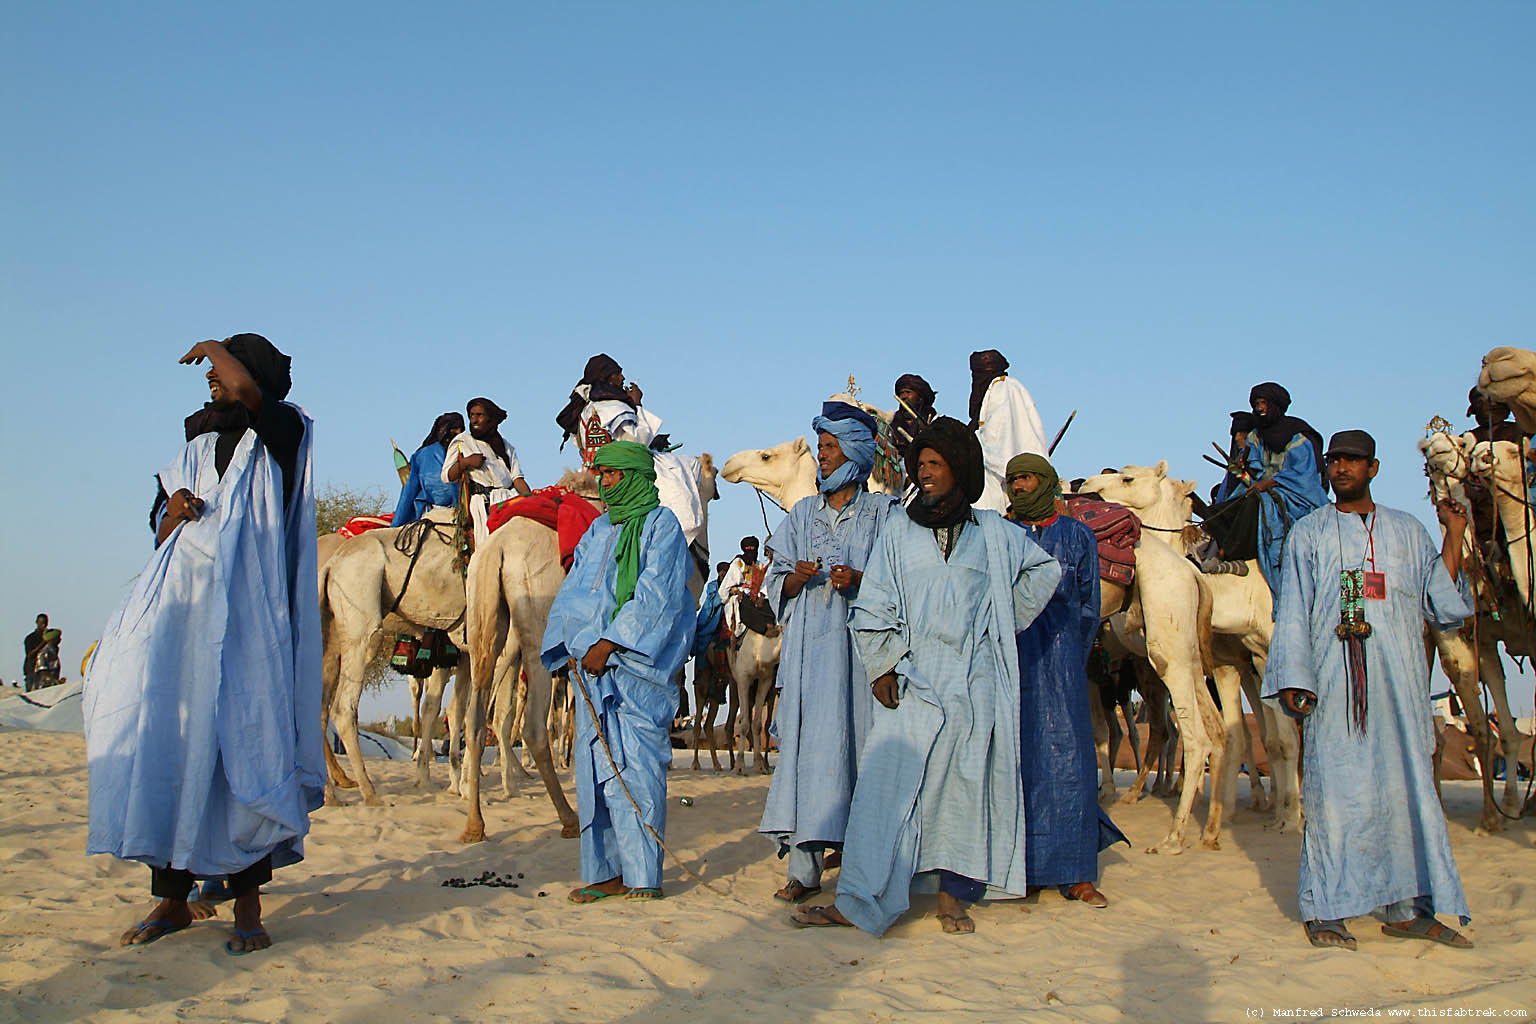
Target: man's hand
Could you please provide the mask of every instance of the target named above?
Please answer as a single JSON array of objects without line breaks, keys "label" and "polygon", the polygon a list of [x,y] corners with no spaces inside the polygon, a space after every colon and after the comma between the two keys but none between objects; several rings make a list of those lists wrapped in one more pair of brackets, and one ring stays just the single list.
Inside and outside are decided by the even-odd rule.
[{"label": "man's hand", "polygon": [[804,588],[819,572],[816,563],[798,559],[792,572],[785,580],[783,587],[784,595],[789,598],[797,596]]},{"label": "man's hand", "polygon": [[872,692],[876,700],[885,707],[889,709],[897,709],[899,701],[897,695],[898,686],[897,677],[893,671],[876,679],[872,685]]},{"label": "man's hand", "polygon": [[604,670],[611,655],[619,649],[618,645],[607,639],[600,639],[588,650],[581,660],[581,667],[587,675],[595,677],[601,675]]},{"label": "man's hand", "polygon": [[1282,689],[1279,695],[1283,709],[1292,717],[1303,718],[1312,713],[1317,704],[1317,696],[1310,691],[1294,688]]},{"label": "man's hand", "polygon": [[207,357],[204,346],[215,345],[221,345],[219,341],[210,339],[194,344],[187,353],[178,360],[178,364],[197,364]]},{"label": "man's hand", "polygon": [[180,488],[168,497],[166,517],[176,522],[198,520],[205,506],[204,500],[196,497],[186,488]]},{"label": "man's hand", "polygon": [[1442,499],[1436,503],[1436,511],[1438,520],[1447,533],[1463,535],[1468,525],[1467,513],[1455,502],[1448,497]]},{"label": "man's hand", "polygon": [[831,586],[838,591],[846,591],[856,587],[861,583],[863,573],[846,565],[832,565],[829,575]]},{"label": "man's hand", "polygon": [[1253,483],[1249,489],[1256,494],[1261,494],[1270,490],[1277,486],[1278,481],[1274,478],[1266,478]]},{"label": "man's hand", "polygon": [[638,406],[642,404],[642,398],[643,394],[639,386],[631,381],[625,388],[625,392],[634,404]]},{"label": "man's hand", "polygon": [[485,464],[486,458],[483,453],[475,453],[471,455],[466,455],[460,454],[459,457],[463,465],[471,469],[476,469],[480,468]]}]

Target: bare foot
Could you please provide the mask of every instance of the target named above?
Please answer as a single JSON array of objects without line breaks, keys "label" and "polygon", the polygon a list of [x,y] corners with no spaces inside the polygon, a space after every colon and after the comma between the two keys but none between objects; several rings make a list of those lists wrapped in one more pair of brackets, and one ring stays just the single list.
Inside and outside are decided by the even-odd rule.
[{"label": "bare foot", "polygon": [[163,899],[144,920],[136,924],[120,936],[119,946],[143,945],[150,943],[172,932],[180,930],[190,925],[194,918],[187,902],[183,900]]},{"label": "bare foot", "polygon": [[798,880],[791,880],[788,884],[774,893],[774,899],[793,904],[797,904],[814,897],[822,891],[820,886],[808,887]]},{"label": "bare foot", "polygon": [[259,888],[235,896],[234,905],[235,928],[233,936],[225,943],[225,950],[232,955],[241,955],[270,947],[272,943],[271,938],[262,925]]},{"label": "bare foot", "polygon": [[790,922],[799,927],[853,927],[852,923],[833,905],[811,906],[802,907],[791,915]]}]

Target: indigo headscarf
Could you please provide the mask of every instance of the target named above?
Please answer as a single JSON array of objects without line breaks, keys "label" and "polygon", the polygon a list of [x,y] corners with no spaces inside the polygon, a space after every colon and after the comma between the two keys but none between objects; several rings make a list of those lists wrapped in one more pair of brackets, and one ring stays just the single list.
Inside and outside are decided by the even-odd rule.
[{"label": "indigo headscarf", "polygon": [[922,492],[906,507],[907,514],[914,522],[926,527],[952,526],[963,521],[983,492],[985,480],[984,458],[980,443],[974,432],[961,422],[949,417],[937,417],[912,442],[905,460],[908,478],[916,482],[921,451],[932,449],[944,458],[955,478],[956,488],[949,494],[930,498]]},{"label": "indigo headscarf", "polygon": [[864,485],[873,467],[876,454],[876,425],[873,417],[861,409],[843,402],[828,401],[824,403],[821,415],[813,418],[812,427],[817,434],[829,433],[836,439],[843,453],[848,460],[828,477],[823,478],[819,463],[817,470],[818,491],[823,494],[830,494],[852,485]]}]

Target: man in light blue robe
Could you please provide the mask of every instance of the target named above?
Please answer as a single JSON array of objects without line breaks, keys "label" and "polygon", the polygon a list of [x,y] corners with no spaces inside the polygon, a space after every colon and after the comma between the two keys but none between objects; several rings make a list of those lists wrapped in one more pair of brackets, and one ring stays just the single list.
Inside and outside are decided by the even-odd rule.
[{"label": "man in light blue robe", "polygon": [[85,677],[84,712],[90,791],[89,851],[148,863],[159,904],[120,940],[123,945],[146,944],[192,923],[188,897],[197,877],[227,876],[235,898],[235,932],[225,950],[238,955],[271,945],[261,921],[259,887],[278,868],[302,860],[309,813],[323,803],[324,770],[320,730],[320,639],[316,576],[316,536],[310,455],[312,422],[300,408],[282,401],[289,389],[289,360],[258,335],[237,335],[223,342],[199,342],[181,360],[184,364],[209,359],[210,404],[187,420],[188,444],[157,476],[161,491],[153,516],[158,548],[105,629]]},{"label": "man in light blue robe", "polygon": [[1061,565],[1061,578],[1047,606],[1017,638],[1020,672],[1023,788],[1025,801],[1027,877],[1030,887],[1056,886],[1064,897],[1102,909],[1109,903],[1097,886],[1099,852],[1117,842],[1129,842],[1099,805],[1087,661],[1100,626],[1100,566],[1096,537],[1087,525],[1058,511],[1057,498],[1058,473],[1045,457],[1026,452],[1012,458],[1006,466],[1006,481],[1011,501],[1010,518]]},{"label": "man in light blue robe", "polygon": [[1276,382],[1258,384],[1249,392],[1254,428],[1249,432],[1245,456],[1249,481],[1231,489],[1233,497],[1249,491],[1260,496],[1257,546],[1259,567],[1274,596],[1278,597],[1282,549],[1287,534],[1297,521],[1327,502],[1321,464],[1321,437],[1306,421],[1285,414],[1292,400],[1287,390]]},{"label": "man in light blue robe", "polygon": [[[640,443],[619,440],[600,447],[593,458],[601,495],[609,510],[593,522],[576,549],[573,565],[553,604],[542,644],[542,661],[552,670],[570,664],[575,692],[577,734],[571,759],[577,789],[583,886],[569,893],[571,903],[585,904],[620,895],[630,899],[660,899],[666,808],[666,772],[671,756],[670,729],[679,704],[674,678],[690,654],[695,634],[694,604],[687,584],[694,567],[685,537],[674,513],[659,504],[651,453]],[[590,699],[601,720],[601,738],[586,700]]]},{"label": "man in light blue robe", "polygon": [[860,756],[875,704],[852,644],[847,618],[881,525],[894,504],[892,496],[870,494],[865,485],[874,464],[876,426],[870,414],[843,402],[827,402],[811,424],[817,437],[818,493],[798,501],[773,536],[773,556],[766,579],[767,599],[784,628],[777,678],[782,689],[773,726],[781,757],[770,786],[759,831],[773,840],[781,857],[788,855],[787,883],[774,898],[796,904],[820,892],[825,850],[841,849]]},{"label": "man in light blue robe", "polygon": [[1446,534],[1439,551],[1415,516],[1373,503],[1369,482],[1376,474],[1375,443],[1365,431],[1349,430],[1332,436],[1326,459],[1337,501],[1307,516],[1293,528],[1285,549],[1282,584],[1263,691],[1304,724],[1303,802],[1306,812],[1298,880],[1300,915],[1312,945],[1354,949],[1357,942],[1344,925],[1347,918],[1370,912],[1384,922],[1383,932],[1393,937],[1427,939],[1466,949],[1471,942],[1435,919],[1434,913],[1456,914],[1464,925],[1470,919],[1433,780],[1434,727],[1422,629],[1425,620],[1448,632],[1475,612],[1469,588],[1459,569],[1466,518],[1451,502],[1436,507]]},{"label": "man in light blue robe", "polygon": [[402,488],[390,525],[397,528],[421,519],[432,507],[452,507],[457,503],[460,484],[443,481],[443,466],[449,442],[465,429],[463,416],[450,410],[437,418],[430,433],[410,459],[408,476]]},{"label": "man in light blue robe", "polygon": [[963,903],[977,901],[989,887],[1019,898],[1026,894],[1025,821],[1020,775],[1019,670],[1014,636],[1028,626],[1049,600],[1060,577],[1060,567],[1022,532],[995,513],[972,508],[986,484],[980,442],[961,422],[942,416],[921,431],[909,450],[907,468],[920,493],[905,512],[885,519],[848,620],[857,652],[878,703],[860,762],[848,819],[835,907],[803,907],[791,919],[801,926],[853,925],[880,935],[906,911],[916,875],[939,886],[938,916],[945,933],[975,931]]}]

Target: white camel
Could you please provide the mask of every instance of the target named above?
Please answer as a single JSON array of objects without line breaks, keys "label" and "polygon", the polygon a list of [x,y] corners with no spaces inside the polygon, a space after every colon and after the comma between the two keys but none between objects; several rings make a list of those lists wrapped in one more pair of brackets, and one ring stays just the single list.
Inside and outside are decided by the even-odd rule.
[{"label": "white camel", "polygon": [[771,637],[748,630],[741,636],[738,647],[727,654],[732,675],[727,725],[733,743],[731,757],[736,774],[745,774],[748,750],[755,751],[755,766],[762,775],[771,772],[767,751],[768,733],[781,648],[781,637],[776,626]]},{"label": "white camel", "polygon": [[[464,589],[458,573],[453,570],[452,510],[433,510],[422,523],[398,529],[377,529],[329,546],[335,549],[320,569],[318,582],[324,647],[322,716],[326,727],[334,713],[337,730],[348,753],[353,775],[367,805],[378,804],[377,792],[367,774],[357,736],[357,711],[367,666],[389,637],[401,633],[418,634],[428,627],[447,630],[455,644],[463,650]],[[337,802],[337,783],[346,777],[326,746],[332,773],[327,785],[327,800]],[[430,745],[422,745],[416,754],[419,783],[431,756]]]},{"label": "white camel", "polygon": [[[805,436],[767,448],[744,450],[731,455],[719,473],[728,483],[748,483],[772,499],[786,512],[801,499],[818,493],[816,456]],[[890,414],[845,393],[831,395],[830,399],[856,405],[880,420],[889,420]],[[873,493],[897,493],[872,477],[868,483]]]},{"label": "white camel", "polygon": [[[1484,784],[1484,804],[1479,828],[1484,834],[1503,830],[1503,819],[1520,815],[1518,773],[1507,773],[1502,801],[1495,802],[1491,767],[1486,754],[1490,749],[1490,729],[1482,707],[1480,682],[1485,685],[1501,722],[1500,741],[1507,765],[1516,763],[1525,738],[1519,733],[1509,705],[1500,642],[1515,657],[1532,652],[1532,621],[1514,587],[1500,581],[1500,567],[1484,565],[1474,531],[1468,531],[1462,554],[1472,580],[1478,612],[1461,630],[1445,632],[1429,627],[1429,658],[1437,656],[1466,714],[1468,731],[1477,752]],[[1443,429],[1433,431],[1418,444],[1425,457],[1432,501],[1450,497],[1470,512],[1465,485],[1469,476],[1477,475],[1491,492],[1503,522],[1506,537],[1519,537],[1525,530],[1523,515],[1507,507],[1520,502],[1501,492],[1510,490],[1510,475],[1519,471],[1507,464],[1519,455],[1511,442],[1479,443],[1469,434],[1456,436]]]},{"label": "white camel", "polygon": [[1477,386],[1482,394],[1509,407],[1522,431],[1527,434],[1536,434],[1536,352],[1512,347],[1499,347],[1491,350],[1483,358]]}]

